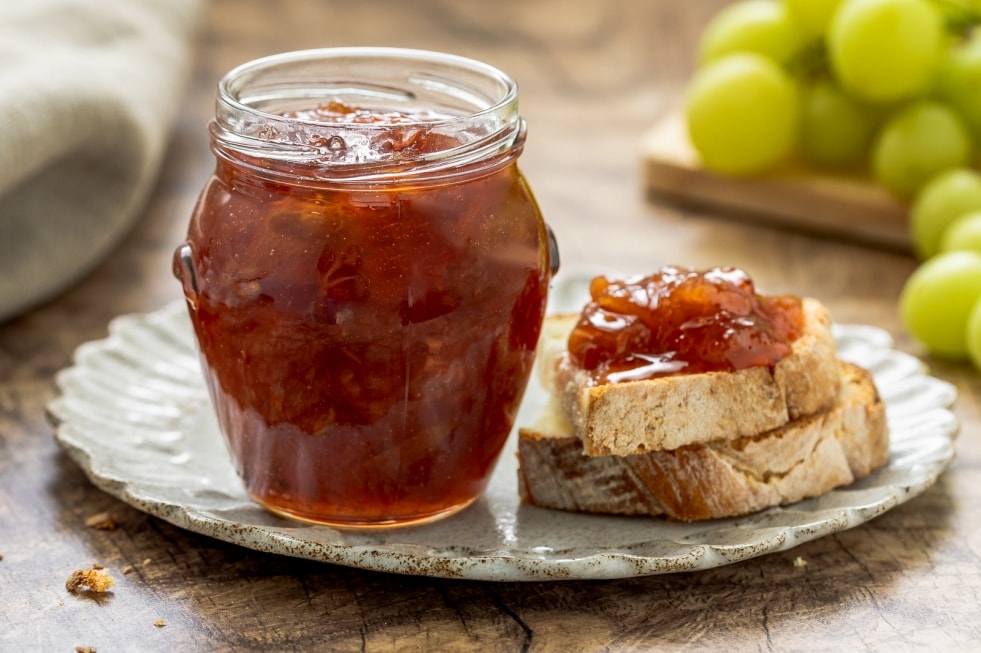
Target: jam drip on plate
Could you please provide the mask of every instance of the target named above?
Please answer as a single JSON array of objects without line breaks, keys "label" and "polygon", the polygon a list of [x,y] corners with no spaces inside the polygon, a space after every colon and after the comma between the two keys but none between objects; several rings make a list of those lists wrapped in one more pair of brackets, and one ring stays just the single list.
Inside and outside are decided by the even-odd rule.
[{"label": "jam drip on plate", "polygon": [[755,366],[773,366],[790,353],[793,342],[803,329],[802,303],[799,297],[760,295],[746,271],[732,267],[719,267],[702,271],[669,265],[649,276],[620,279],[594,278],[590,286],[591,297],[569,339],[568,346],[572,362],[590,372],[596,383],[613,383],[674,375],[717,371],[728,372]]}]

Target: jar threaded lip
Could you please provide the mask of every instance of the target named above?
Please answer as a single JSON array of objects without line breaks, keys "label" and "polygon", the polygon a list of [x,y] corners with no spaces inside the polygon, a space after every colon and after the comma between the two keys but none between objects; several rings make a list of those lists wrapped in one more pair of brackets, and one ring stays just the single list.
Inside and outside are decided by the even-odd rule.
[{"label": "jar threaded lip", "polygon": [[[311,49],[278,54],[248,62],[229,71],[218,83],[215,118],[210,127],[215,154],[240,164],[267,169],[264,160],[296,167],[290,172],[315,179],[355,177],[359,179],[452,174],[453,169],[520,153],[526,128],[518,112],[518,84],[499,69],[475,60],[441,52],[396,48],[358,48]],[[378,111],[398,112],[404,116],[396,123],[358,123],[290,116],[290,112],[308,111],[331,101]],[[397,148],[399,138],[424,132],[442,138],[445,144],[417,152]]]}]

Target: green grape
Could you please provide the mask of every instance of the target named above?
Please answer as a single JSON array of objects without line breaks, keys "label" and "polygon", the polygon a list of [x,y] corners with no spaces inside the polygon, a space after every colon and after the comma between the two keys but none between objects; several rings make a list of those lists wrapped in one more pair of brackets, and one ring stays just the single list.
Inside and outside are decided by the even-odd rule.
[{"label": "green grape", "polygon": [[761,172],[775,165],[789,153],[795,142],[799,112],[797,90],[792,80],[778,65],[760,55],[741,53],[727,56],[699,69],[690,81],[686,95],[685,112],[690,140],[708,169],[726,175],[749,175]]},{"label": "green grape", "polygon": [[801,150],[806,159],[813,163],[824,166],[840,167],[859,162],[868,150],[872,137],[875,121],[870,110],[844,93],[831,82],[821,81],[806,89],[802,97],[801,110]]},{"label": "green grape", "polygon": [[920,95],[927,91],[942,51],[943,39],[943,23],[937,10],[925,0],[845,0],[835,13],[828,31],[828,44],[831,63],[836,77],[846,90],[857,97],[873,102],[892,102]]},{"label": "green grape", "polygon": [[942,60],[937,73],[935,82],[937,95],[951,105],[966,121],[975,134],[981,134],[981,33],[976,32],[967,40],[948,51]]},{"label": "green grape", "polygon": [[960,251],[973,251],[981,254],[981,210],[963,215],[956,219],[943,230],[940,240],[939,252]]},{"label": "green grape", "polygon": [[969,168],[956,168],[939,174],[929,180],[916,195],[910,210],[910,234],[915,253],[923,260],[939,252],[941,237],[948,225],[963,215],[975,211],[981,211],[981,174]]},{"label": "green grape", "polygon": [[874,143],[872,155],[872,168],[876,181],[896,196],[902,198],[910,197],[933,176],[945,170],[967,165],[970,159],[972,146],[970,134],[960,118],[947,106],[933,100],[920,100],[905,107],[890,118],[883,127]]},{"label": "green grape", "polygon": [[967,354],[967,331],[969,315],[981,296],[981,253],[959,251],[941,254],[923,263],[908,279],[901,293],[899,303],[901,317],[907,331],[936,355],[953,358],[964,358]]},{"label": "green grape", "polygon": [[969,316],[966,331],[968,356],[976,369],[981,372],[981,300],[977,300]]},{"label": "green grape", "polygon": [[797,24],[810,36],[823,36],[826,32],[836,10],[841,3],[841,0],[783,0],[787,7],[788,11]]},{"label": "green grape", "polygon": [[939,12],[947,28],[955,32],[965,30],[978,22],[981,5],[977,0],[931,0],[933,5]]},{"label": "green grape", "polygon": [[699,65],[703,65],[727,55],[738,52],[751,52],[759,54],[781,64],[785,63],[800,50],[804,43],[804,38],[800,29],[791,18],[784,5],[774,0],[741,0],[725,7],[712,18],[702,33],[698,54]]}]

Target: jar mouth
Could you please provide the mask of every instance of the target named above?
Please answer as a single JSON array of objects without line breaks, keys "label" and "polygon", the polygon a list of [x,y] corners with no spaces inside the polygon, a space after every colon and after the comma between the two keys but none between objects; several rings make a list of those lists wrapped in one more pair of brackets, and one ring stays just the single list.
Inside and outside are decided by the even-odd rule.
[{"label": "jar mouth", "polygon": [[[345,175],[366,176],[425,172],[436,166],[458,165],[522,147],[525,125],[518,112],[518,86],[508,75],[488,64],[455,55],[430,51],[395,48],[328,48],[284,53],[255,60],[232,69],[218,83],[215,119],[210,126],[216,153],[240,162],[242,157],[291,163],[309,168],[306,173],[315,177]],[[362,109],[372,114],[396,117],[374,122],[352,122],[330,112],[316,113],[326,105]],[[423,149],[404,146],[416,142],[421,137],[428,138]]]}]

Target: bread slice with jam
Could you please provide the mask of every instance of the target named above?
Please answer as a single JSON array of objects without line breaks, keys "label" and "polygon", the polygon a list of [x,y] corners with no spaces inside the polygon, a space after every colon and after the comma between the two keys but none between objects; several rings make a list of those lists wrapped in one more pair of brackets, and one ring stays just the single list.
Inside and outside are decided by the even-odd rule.
[{"label": "bread slice with jam", "polygon": [[798,418],[824,410],[834,403],[840,381],[830,315],[821,303],[811,298],[802,301],[803,331],[791,344],[791,352],[773,366],[757,366],[731,371],[673,375],[618,383],[595,383],[591,375],[572,361],[566,346],[569,335],[579,318],[578,314],[547,317],[540,353],[540,372],[546,388],[560,398],[561,407],[569,416],[587,455],[627,455],[716,440],[730,440],[771,430]]},{"label": "bread slice with jam", "polygon": [[737,516],[815,496],[862,478],[888,461],[889,443],[884,407],[870,374],[860,367],[844,362],[835,364],[840,383],[831,407],[758,434],[726,437],[631,455],[586,456],[583,441],[574,434],[574,426],[557,400],[551,403],[535,427],[519,430],[519,491],[524,501],[545,508],[596,513],[663,516],[686,521]]},{"label": "bread slice with jam", "polygon": [[889,439],[884,407],[868,371],[837,359],[829,312],[817,299],[760,295],[746,273],[734,268],[716,268],[703,272],[671,266],[647,277],[616,280],[598,277],[590,285],[591,300],[578,315],[548,316],[538,350],[539,373],[551,399],[535,425],[519,430],[519,487],[522,500],[542,507],[598,513],[662,515],[681,521],[737,516],[814,496],[867,475],[888,461]]}]

